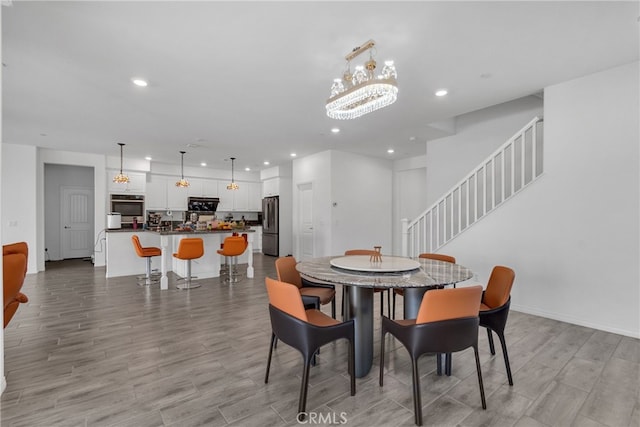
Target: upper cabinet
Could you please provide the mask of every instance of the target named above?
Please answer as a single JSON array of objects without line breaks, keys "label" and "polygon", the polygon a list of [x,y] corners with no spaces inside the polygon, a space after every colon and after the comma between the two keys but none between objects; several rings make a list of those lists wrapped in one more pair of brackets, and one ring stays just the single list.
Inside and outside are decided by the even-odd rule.
[{"label": "upper cabinet", "polygon": [[129,193],[134,194],[144,194],[146,191],[146,173],[138,172],[131,172],[123,171],[129,178],[129,183],[117,183],[113,182],[113,177],[120,171],[116,170],[107,170],[107,174],[108,192],[116,194],[125,194]]},{"label": "upper cabinet", "polygon": [[218,211],[261,211],[261,184],[252,182],[238,182],[239,189],[235,190],[227,190],[228,181],[218,181],[218,196],[220,200],[218,207]]},{"label": "upper cabinet", "polygon": [[265,197],[276,196],[280,195],[280,178],[276,177],[277,178],[271,178],[263,181],[262,186],[262,196]]},{"label": "upper cabinet", "polygon": [[188,187],[188,195],[192,197],[218,197],[218,181],[213,179],[191,178],[188,179],[190,183],[190,187]]},{"label": "upper cabinet", "polygon": [[184,188],[175,186],[175,180],[164,176],[156,175],[151,175],[147,185],[147,189],[145,203],[147,210],[164,210],[187,211],[188,189],[191,187]]}]

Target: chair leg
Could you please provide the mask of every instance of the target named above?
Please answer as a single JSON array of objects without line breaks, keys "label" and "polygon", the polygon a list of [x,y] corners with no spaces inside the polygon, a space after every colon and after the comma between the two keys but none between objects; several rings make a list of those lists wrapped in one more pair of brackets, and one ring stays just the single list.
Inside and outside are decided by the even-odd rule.
[{"label": "chair leg", "polygon": [[508,379],[510,387],[511,386],[513,386],[513,382],[508,355],[505,339],[504,334],[502,333],[497,332],[501,345],[505,363]]},{"label": "chair leg", "polygon": [[381,291],[380,294],[380,315],[383,316],[384,314],[384,291]]},{"label": "chair leg", "polygon": [[336,317],[336,308],[335,295],[331,302],[331,314],[333,319],[337,318]]},{"label": "chair leg", "polygon": [[442,365],[442,353],[438,353],[436,354],[437,368],[437,375],[440,376],[441,376],[443,372]]},{"label": "chair leg", "polygon": [[305,416],[306,402],[307,397],[308,385],[310,366],[310,357],[305,357],[300,394],[298,409],[298,420],[304,420]]},{"label": "chair leg", "polygon": [[495,355],[495,350],[494,343],[492,335],[492,332],[490,328],[486,328],[488,336],[488,340],[491,354],[494,355]]},{"label": "chair leg", "polygon": [[354,341],[352,338],[349,342],[349,355],[348,368],[350,376],[350,388],[351,396],[354,396],[356,393],[355,367],[355,346]]},{"label": "chair leg", "polygon": [[379,374],[379,386],[382,387],[383,385],[384,366],[385,360],[385,336],[386,332],[384,328],[383,326],[381,334],[380,349],[380,356],[379,361],[380,365]]},{"label": "chair leg", "polygon": [[392,302],[393,307],[392,310],[392,319],[395,319],[396,314],[396,294],[395,292],[391,292],[393,293]]},{"label": "chair leg", "polygon": [[387,295],[387,305],[388,317],[391,318],[391,289],[387,289],[386,291]]},{"label": "chair leg", "polygon": [[420,388],[419,374],[418,369],[418,361],[413,359],[412,360],[413,388],[414,408],[415,421],[416,425],[421,426],[422,424],[421,399]]},{"label": "chair leg", "polygon": [[272,334],[270,344],[269,352],[266,370],[265,377],[265,384],[268,383],[269,374],[270,370],[270,366],[271,362],[273,349],[276,347],[277,338],[275,334],[273,332]]},{"label": "chair leg", "polygon": [[447,376],[451,376],[452,370],[452,353],[446,353],[445,356],[445,372]]},{"label": "chair leg", "polygon": [[481,397],[482,405],[483,409],[486,409],[486,403],[483,384],[479,355],[478,351],[477,346],[474,346],[474,352],[475,356],[477,373],[478,377],[479,386]]}]

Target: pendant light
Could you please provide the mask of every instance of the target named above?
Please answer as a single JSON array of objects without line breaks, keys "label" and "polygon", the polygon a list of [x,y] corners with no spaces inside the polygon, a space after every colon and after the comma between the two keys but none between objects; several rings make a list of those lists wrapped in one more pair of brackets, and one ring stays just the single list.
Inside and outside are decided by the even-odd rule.
[{"label": "pendant light", "polygon": [[115,177],[114,175],[113,181],[114,183],[118,183],[125,184],[129,182],[129,178],[127,175],[123,174],[123,149],[124,143],[117,143],[120,147],[120,172]]},{"label": "pendant light", "polygon": [[227,189],[230,190],[238,190],[239,188],[238,184],[235,183],[234,176],[234,165],[235,157],[231,157],[230,160],[231,160],[232,170],[232,176],[231,183],[227,185]]},{"label": "pendant light", "polygon": [[174,184],[178,187],[184,187],[182,188],[189,187],[189,185],[190,185],[188,181],[184,179],[184,168],[183,163],[185,151],[180,151],[181,155],[181,179]]}]

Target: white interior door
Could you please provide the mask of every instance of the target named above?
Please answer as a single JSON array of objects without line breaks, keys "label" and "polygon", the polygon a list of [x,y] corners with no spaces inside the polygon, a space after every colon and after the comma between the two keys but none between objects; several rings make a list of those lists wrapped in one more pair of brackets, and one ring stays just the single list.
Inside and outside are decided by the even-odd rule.
[{"label": "white interior door", "polygon": [[315,257],[314,246],[313,213],[313,191],[311,182],[298,185],[298,209],[300,221],[299,222],[300,250],[301,256],[301,260],[308,260]]},{"label": "white interior door", "polygon": [[89,188],[82,188],[62,187],[61,192],[61,222],[61,251],[63,259],[90,257],[93,253],[92,236],[93,238],[93,208],[94,204],[93,197],[93,189]]}]

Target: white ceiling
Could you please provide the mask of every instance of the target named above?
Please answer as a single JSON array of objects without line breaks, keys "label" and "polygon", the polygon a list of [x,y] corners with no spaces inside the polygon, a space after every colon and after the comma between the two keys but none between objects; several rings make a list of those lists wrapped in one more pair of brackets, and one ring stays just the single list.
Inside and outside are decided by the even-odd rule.
[{"label": "white ceiling", "polygon": [[[237,168],[261,169],[266,159],[273,165],[288,161],[291,151],[303,156],[331,148],[394,159],[424,154],[424,141],[442,135],[431,124],[488,106],[540,92],[544,87],[639,59],[638,2],[550,2],[359,2],[244,2],[146,2],[26,2],[16,1],[2,9],[3,142],[118,156],[117,142],[126,142],[125,158],[141,158],[149,154],[155,161],[179,164],[179,150],[186,150],[185,165],[196,165],[205,160],[212,168],[228,168],[223,159],[235,156]],[[377,60],[394,59],[398,70],[399,98],[395,105],[349,122],[328,119],[324,107],[332,81],[344,68],[344,54],[369,39],[377,41]],[[151,83],[144,90],[131,84],[132,77],[143,77]],[[433,92],[446,87],[450,95],[438,99]],[[329,130],[336,125],[343,130],[335,136]],[[385,151],[392,146],[397,151],[391,156]]]}]

